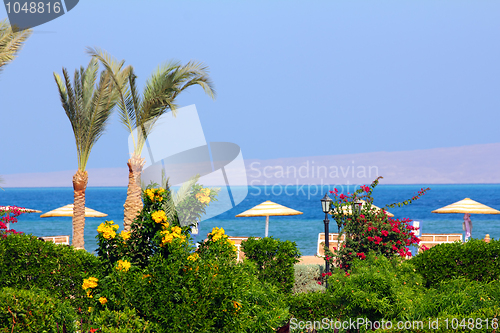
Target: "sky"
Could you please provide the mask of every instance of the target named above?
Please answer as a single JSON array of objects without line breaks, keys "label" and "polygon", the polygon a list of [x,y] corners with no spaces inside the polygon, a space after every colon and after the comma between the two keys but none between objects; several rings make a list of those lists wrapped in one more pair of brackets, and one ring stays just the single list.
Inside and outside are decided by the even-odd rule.
[{"label": "sky", "polygon": [[[240,145],[244,159],[265,159],[416,150],[500,142],[500,86],[499,1],[434,1],[295,1],[291,0],[241,1],[179,1],[81,0],[75,8],[61,17],[37,27],[15,60],[0,75],[1,175],[77,169],[76,145],[70,124],[61,105],[53,73],[62,73],[63,66],[71,73],[76,69],[89,63],[86,47],[99,47],[136,68],[140,90],[156,66],[174,58],[185,64],[192,59],[208,64],[217,92],[217,100],[212,100],[197,86],[183,92],[176,102],[181,106],[196,105],[207,141],[231,142]],[[105,134],[93,148],[86,168],[126,167],[128,157],[127,132],[114,114]],[[7,17],[6,8],[1,6],[0,19]]]}]

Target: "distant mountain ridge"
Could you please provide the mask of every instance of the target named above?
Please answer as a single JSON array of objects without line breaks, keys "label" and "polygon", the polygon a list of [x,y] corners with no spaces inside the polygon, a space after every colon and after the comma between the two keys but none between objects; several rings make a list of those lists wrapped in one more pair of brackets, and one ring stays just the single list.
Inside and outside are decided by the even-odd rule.
[{"label": "distant mountain ridge", "polygon": [[[245,161],[248,185],[272,185],[276,184],[287,185],[320,184],[367,184],[379,176],[384,176],[382,184],[457,184],[480,183],[500,183],[500,143],[396,152],[381,152],[341,155],[273,159],[269,160],[250,159]],[[42,173],[30,173],[3,175],[4,180],[3,187],[71,187],[74,170]],[[123,168],[88,169],[89,177],[88,186],[128,186],[128,168]],[[233,176],[232,185],[245,185],[244,174]]]}]

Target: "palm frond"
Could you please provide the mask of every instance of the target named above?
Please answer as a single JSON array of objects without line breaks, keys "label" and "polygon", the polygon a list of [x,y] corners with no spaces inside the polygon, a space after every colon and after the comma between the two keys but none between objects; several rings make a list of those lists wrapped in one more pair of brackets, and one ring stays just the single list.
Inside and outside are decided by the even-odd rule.
[{"label": "palm frond", "polygon": [[0,73],[3,69],[3,67],[13,60],[21,49],[25,41],[28,39],[32,32],[32,30],[28,29],[18,32],[13,32],[12,29],[6,19],[0,21]]},{"label": "palm frond", "polygon": [[54,72],[54,76],[58,89],[62,105],[71,124],[74,134],[77,148],[78,166],[79,170],[85,170],[90,153],[94,145],[104,132],[113,108],[118,99],[113,79],[108,71],[101,72],[99,80],[96,87],[98,72],[98,60],[93,57],[86,69],[81,66],[80,70],[76,70],[74,76],[72,83],[65,67],[63,70],[64,82],[58,74]]},{"label": "palm frond", "polygon": [[[118,95],[118,106],[120,111],[119,114],[120,121],[126,128],[132,134],[135,127],[136,107],[141,101],[135,98],[139,97],[130,90],[137,88],[131,86],[130,82],[135,80],[134,68],[130,65],[124,68],[125,60],[118,61],[102,49],[96,48],[87,48],[87,53],[92,57],[98,60],[106,69],[111,76],[115,85],[115,88]],[[134,146],[136,146],[135,138],[134,140]]]},{"label": "palm frond", "polygon": [[152,119],[157,118],[169,110],[176,116],[177,105],[175,103],[176,96],[190,86],[197,84],[201,86],[208,95],[215,99],[215,90],[212,82],[208,75],[208,67],[201,63],[189,62],[185,65],[180,65],[180,63],[175,61],[171,61],[160,66],[155,70],[147,81],[144,91],[143,103],[141,107],[142,113],[142,118],[137,123],[137,127]]},{"label": "palm frond", "polygon": [[192,177],[192,178],[185,182],[183,184],[175,194],[174,193],[173,200],[175,205],[176,205],[181,202],[188,196],[191,194],[191,190],[193,185],[197,183],[200,177],[199,175],[196,175]]}]

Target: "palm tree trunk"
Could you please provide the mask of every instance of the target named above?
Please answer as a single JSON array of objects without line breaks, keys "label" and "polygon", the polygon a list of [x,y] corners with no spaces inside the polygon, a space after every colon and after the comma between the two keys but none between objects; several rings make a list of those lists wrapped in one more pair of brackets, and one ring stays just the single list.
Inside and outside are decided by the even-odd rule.
[{"label": "palm tree trunk", "polygon": [[134,155],[129,159],[127,164],[129,168],[129,180],[127,192],[127,198],[124,205],[124,230],[129,231],[132,223],[142,209],[143,205],[141,196],[142,192],[140,184],[142,169],[145,163],[145,159],[138,156]]},{"label": "palm tree trunk", "polygon": [[79,169],[73,177],[74,196],[73,219],[72,218],[73,226],[73,235],[72,244],[75,248],[80,249],[84,249],[84,238],[85,216],[85,193],[88,180],[88,176],[87,171],[83,171]]}]

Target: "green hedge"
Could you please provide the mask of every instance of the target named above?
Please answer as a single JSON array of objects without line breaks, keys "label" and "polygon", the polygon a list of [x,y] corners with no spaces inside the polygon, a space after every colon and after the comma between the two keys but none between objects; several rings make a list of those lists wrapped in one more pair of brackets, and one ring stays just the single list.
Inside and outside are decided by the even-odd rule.
[{"label": "green hedge", "polygon": [[75,332],[75,321],[76,315],[72,307],[65,302],[50,296],[41,290],[27,290],[7,288],[0,289],[0,333],[29,332],[42,332],[53,333],[66,332],[68,333]]},{"label": "green hedge", "polygon": [[95,256],[83,250],[76,250],[70,246],[56,244],[42,241],[31,235],[19,234],[11,234],[4,238],[0,237],[0,285],[20,289],[30,289],[34,287],[45,290],[50,294],[60,299],[84,299],[85,293],[81,287],[84,277],[98,274],[100,262]]},{"label": "green hedge", "polygon": [[294,286],[294,265],[299,262],[300,253],[295,242],[288,241],[282,241],[269,237],[261,239],[249,238],[247,241],[243,241],[241,245],[247,259],[255,263],[258,269],[258,275],[260,280],[273,284],[279,287],[283,292],[290,293]]},{"label": "green hedge", "polygon": [[[423,278],[414,267],[411,261],[405,261],[397,258],[389,259],[382,256],[376,257],[371,252],[365,260],[355,259],[349,274],[337,268],[328,280],[328,290],[324,292],[304,293],[295,295],[290,298],[290,313],[292,317],[290,324],[293,332],[304,332],[308,321],[311,326],[315,321],[318,327],[324,328],[324,319],[342,322],[351,320],[356,322],[360,319],[374,321],[390,320],[394,327],[383,332],[462,332],[463,325],[469,327],[469,321],[474,321],[474,332],[492,332],[496,325],[500,326],[500,281],[483,282],[466,279],[462,277],[443,281],[429,288],[423,287]],[[399,322],[406,324],[424,323],[423,327],[396,327]],[[439,328],[429,327],[429,323],[438,320]],[[334,332],[334,329],[320,329],[316,332]],[[360,332],[372,331],[363,327]],[[488,319],[489,327],[485,326]],[[301,328],[298,323],[302,322]]]},{"label": "green hedge", "polygon": [[465,243],[457,242],[437,245],[411,259],[411,261],[417,270],[424,278],[427,287],[436,285],[443,281],[464,277],[468,280],[473,280],[487,282],[500,279],[500,240],[492,240],[489,244],[480,239],[473,239]]}]

